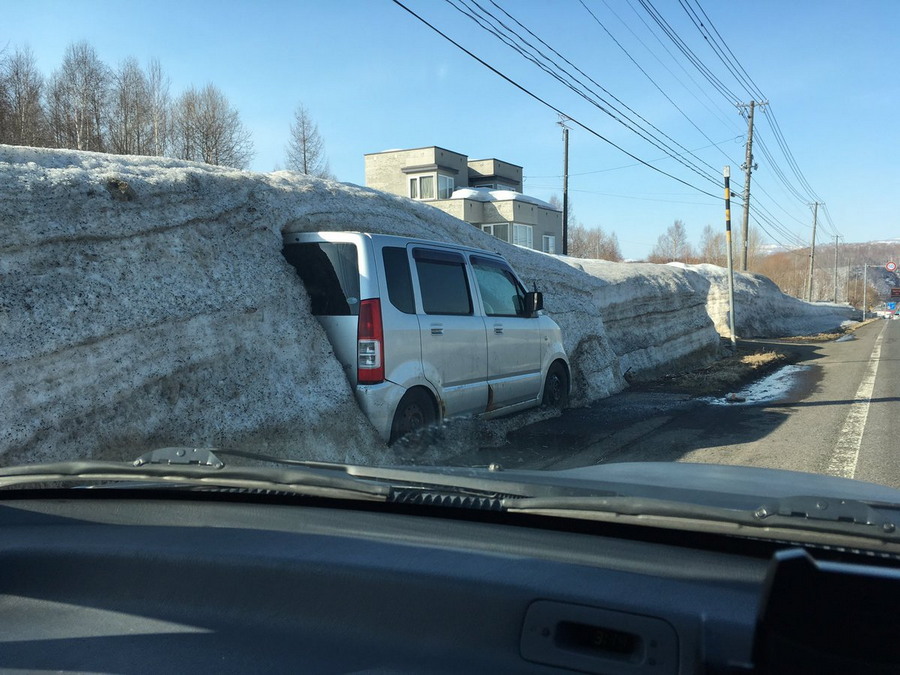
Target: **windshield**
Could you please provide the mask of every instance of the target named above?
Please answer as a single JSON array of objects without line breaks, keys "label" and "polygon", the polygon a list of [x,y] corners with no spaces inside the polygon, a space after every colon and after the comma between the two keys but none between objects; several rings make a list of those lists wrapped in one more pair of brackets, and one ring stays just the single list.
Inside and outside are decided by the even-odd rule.
[{"label": "windshield", "polygon": [[[279,459],[376,467],[459,467],[500,473],[577,471],[621,496],[636,484],[770,499],[824,494],[900,504],[900,467],[896,460],[900,347],[900,242],[890,187],[898,90],[893,86],[900,4],[791,3],[505,2],[383,0],[328,3],[132,3],[118,11],[97,3],[19,2],[4,6],[0,66],[0,467],[72,461],[132,462],[156,449],[209,448],[228,466],[271,467]],[[775,470],[744,481],[723,467]]]}]

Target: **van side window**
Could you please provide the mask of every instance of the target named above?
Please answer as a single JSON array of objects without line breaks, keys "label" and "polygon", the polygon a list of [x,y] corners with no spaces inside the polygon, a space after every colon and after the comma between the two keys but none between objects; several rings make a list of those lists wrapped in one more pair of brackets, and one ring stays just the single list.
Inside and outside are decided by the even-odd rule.
[{"label": "van side window", "polygon": [[286,245],[282,252],[284,257],[295,269],[303,282],[311,301],[311,313],[316,316],[359,315],[359,277],[356,246],[351,243],[319,242]]},{"label": "van side window", "polygon": [[405,247],[383,247],[382,254],[389,300],[392,305],[402,312],[409,314],[416,314],[412,283],[407,251]]},{"label": "van side window", "polygon": [[469,315],[473,313],[471,295],[468,283],[464,258],[458,253],[417,248],[413,250],[413,256],[416,261],[416,268],[422,295],[423,308],[426,314]]},{"label": "van side window", "polygon": [[524,298],[525,292],[521,285],[510,270],[501,262],[490,259],[472,256],[471,261],[485,310],[485,314],[489,316],[524,316]]}]

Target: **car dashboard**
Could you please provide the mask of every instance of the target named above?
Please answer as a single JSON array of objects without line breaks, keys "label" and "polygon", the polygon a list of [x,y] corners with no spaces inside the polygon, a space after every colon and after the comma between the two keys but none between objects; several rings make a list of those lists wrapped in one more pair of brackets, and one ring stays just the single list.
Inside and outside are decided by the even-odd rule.
[{"label": "car dashboard", "polygon": [[[776,671],[783,645],[761,666],[757,636],[772,582],[772,556],[791,544],[460,509],[338,501],[251,493],[172,490],[11,491],[0,494],[0,670],[148,673],[179,671],[230,672],[403,673],[412,672],[739,673]],[[869,561],[893,574],[894,560]],[[852,657],[841,662],[850,672],[862,662]],[[857,559],[846,552],[830,551],[829,556]]]}]

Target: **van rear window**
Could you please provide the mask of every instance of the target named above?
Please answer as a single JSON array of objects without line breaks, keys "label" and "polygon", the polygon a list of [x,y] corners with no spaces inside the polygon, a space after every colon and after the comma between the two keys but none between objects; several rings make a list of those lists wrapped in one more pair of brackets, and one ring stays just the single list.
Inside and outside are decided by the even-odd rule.
[{"label": "van rear window", "polygon": [[310,298],[312,314],[318,316],[359,315],[359,276],[356,245],[349,243],[318,242],[286,245],[282,252],[285,258],[295,269],[302,280]]},{"label": "van rear window", "polygon": [[406,248],[396,247],[383,247],[382,254],[389,299],[392,305],[402,312],[409,314],[416,313],[412,282],[409,266],[408,256]]}]

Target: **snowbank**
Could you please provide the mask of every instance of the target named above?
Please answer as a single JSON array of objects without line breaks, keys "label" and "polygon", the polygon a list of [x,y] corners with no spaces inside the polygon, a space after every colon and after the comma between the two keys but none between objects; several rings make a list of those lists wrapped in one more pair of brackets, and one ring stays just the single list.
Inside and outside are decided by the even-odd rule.
[{"label": "snowbank", "polygon": [[[833,331],[854,320],[859,312],[850,306],[826,303],[808,303],[785,294],[767,277],[756,274],[736,272],[734,276],[735,308],[735,331],[740,338],[766,338],[813,334]],[[707,264],[686,266],[675,262],[671,265],[698,272],[710,282],[707,309],[719,333],[724,336],[730,336],[729,317],[728,272],[725,268]]]},{"label": "snowbank", "polygon": [[635,379],[650,379],[663,373],[704,365],[719,355],[720,338],[707,313],[706,305],[710,283],[698,273],[665,265],[642,263],[624,263],[568,258],[568,263],[600,282],[591,299],[601,315],[610,344],[617,356],[621,372]]},{"label": "snowbank", "polygon": [[335,461],[389,462],[393,459],[358,408],[346,379],[319,324],[309,315],[307,295],[294,271],[280,256],[282,232],[320,230],[362,230],[457,242],[500,252],[530,285],[533,281],[544,293],[546,307],[561,326],[573,371],[573,404],[586,404],[626,387],[625,376],[641,378],[714,358],[720,340],[708,313],[711,272],[660,265],[620,264],[557,258],[506,244],[428,205],[368,189],[284,172],[256,174],[174,160],[0,146],[0,460],[0,464],[81,457],[132,459],[149,448],[170,445],[219,446]]},{"label": "snowbank", "polygon": [[575,365],[576,401],[588,402],[624,387],[618,362],[605,336],[598,310],[581,311],[590,298],[580,274],[559,260],[507,245],[429,206],[367,189],[283,172],[255,174],[173,160],[0,146],[0,282],[0,453],[2,464],[76,457],[133,458],[150,447],[182,445],[234,447],[338,461],[391,461],[389,454],[359,410],[344,375],[319,324],[309,314],[306,294],[294,271],[280,256],[282,231],[326,229],[369,230],[465,243],[503,252],[526,279],[538,280],[550,307],[563,326],[568,352],[579,356]]}]

